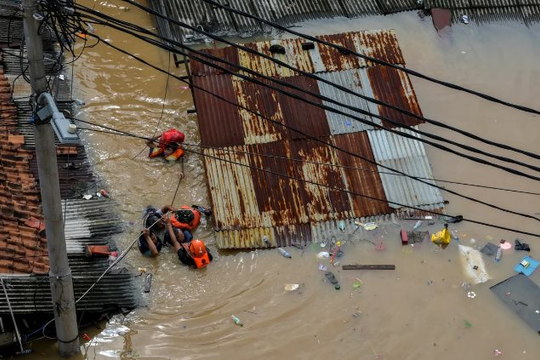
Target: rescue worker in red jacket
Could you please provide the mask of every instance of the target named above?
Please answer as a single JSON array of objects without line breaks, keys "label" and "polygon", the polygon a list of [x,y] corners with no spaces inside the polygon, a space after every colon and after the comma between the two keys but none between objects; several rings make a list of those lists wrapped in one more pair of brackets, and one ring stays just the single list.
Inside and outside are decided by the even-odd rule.
[{"label": "rescue worker in red jacket", "polygon": [[213,260],[213,256],[208,250],[202,240],[197,240],[185,241],[185,239],[177,239],[177,233],[171,224],[171,221],[168,217],[165,221],[167,225],[167,228],[170,241],[177,252],[180,261],[184,264],[198,269],[206,267]]},{"label": "rescue worker in red jacket", "polygon": [[181,148],[185,138],[184,134],[176,129],[170,129],[146,142],[150,149],[148,157],[155,158],[162,155],[164,156],[165,160],[172,162],[181,159],[182,161],[182,169],[179,176],[183,177],[183,158],[184,150]]}]

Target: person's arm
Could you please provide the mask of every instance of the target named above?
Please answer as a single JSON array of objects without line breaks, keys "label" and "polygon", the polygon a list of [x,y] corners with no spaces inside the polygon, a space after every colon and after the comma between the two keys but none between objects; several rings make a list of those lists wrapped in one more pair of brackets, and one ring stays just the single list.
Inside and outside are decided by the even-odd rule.
[{"label": "person's arm", "polygon": [[152,240],[150,236],[150,232],[148,229],[144,229],[143,233],[149,249],[150,251],[150,256],[153,257],[157,256],[159,253],[156,246]]},{"label": "person's arm", "polygon": [[161,137],[161,135],[157,135],[152,138],[147,140],[146,143],[150,148],[152,148],[156,147],[155,141],[160,137]]},{"label": "person's arm", "polygon": [[[171,242],[176,251],[178,251],[181,247],[179,241],[181,241],[184,239],[177,239],[176,235],[172,226],[170,222],[170,218],[169,217],[165,217],[165,221]],[[183,237],[183,234],[180,235]]]},{"label": "person's arm", "polygon": [[178,210],[176,208],[170,205],[164,205],[160,210],[162,214],[162,216],[166,215],[169,212]]}]

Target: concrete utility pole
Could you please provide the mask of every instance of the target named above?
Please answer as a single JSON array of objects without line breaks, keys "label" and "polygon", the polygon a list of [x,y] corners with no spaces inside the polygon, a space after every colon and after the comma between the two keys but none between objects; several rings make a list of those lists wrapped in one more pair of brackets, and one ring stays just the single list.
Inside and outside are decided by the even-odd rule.
[{"label": "concrete utility pole", "polygon": [[[71,271],[68,262],[63,224],[61,200],[54,133],[50,122],[40,124],[36,121],[34,130],[41,196],[46,228],[50,270],[49,275],[58,343],[59,355],[69,357],[79,352],[79,344],[77,323]],[[24,29],[30,76],[34,99],[34,106],[39,95],[47,91],[47,81],[45,75],[44,59],[42,39],[38,32],[39,24],[37,13],[37,5],[36,0],[22,0],[24,12]]]}]

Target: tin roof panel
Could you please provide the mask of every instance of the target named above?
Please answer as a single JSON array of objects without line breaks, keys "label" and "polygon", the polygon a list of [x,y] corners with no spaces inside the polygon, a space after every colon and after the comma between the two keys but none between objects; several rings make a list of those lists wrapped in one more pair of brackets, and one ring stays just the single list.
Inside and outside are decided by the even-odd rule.
[{"label": "tin roof panel", "polygon": [[205,90],[194,89],[193,94],[197,112],[202,145],[207,146],[221,146],[242,145],[244,140],[244,135],[239,113],[236,106],[228,103],[210,94],[216,94],[229,101],[237,104],[237,97],[233,87],[231,75],[221,74],[223,75],[197,76],[192,77],[193,84]]},{"label": "tin roof panel", "polygon": [[[407,74],[392,68],[381,66],[368,67],[363,74],[367,74],[367,78],[374,95],[376,99],[393,106],[403,109],[420,116],[422,115],[413,87]],[[378,105],[378,111],[380,115],[396,122],[399,125],[396,125],[384,120],[382,122],[383,126],[389,128],[393,128],[397,126],[413,126],[424,122],[414,117],[402,113],[386,106]]]},{"label": "tin roof panel", "polygon": [[[355,93],[362,95],[370,96],[371,92],[369,80],[366,84],[362,82],[362,69],[352,69],[339,72],[322,73],[318,75],[324,79],[353,91]],[[369,102],[359,97],[345,92],[331,85],[325,83],[319,80],[317,82],[322,95],[343,104],[370,112],[378,113],[378,109],[376,104]],[[372,126],[364,124],[359,121],[340,114],[325,110],[330,130],[332,135],[362,131],[373,128]],[[327,101],[322,102],[327,106],[332,107],[338,110],[380,125],[381,120],[332,103]]]},{"label": "tin roof panel", "polygon": [[[348,153],[336,150],[342,170],[343,176],[350,191],[360,195],[349,194],[350,199],[354,213],[353,217],[361,217],[384,214],[389,214],[391,210],[387,203],[381,178],[378,172],[377,166],[356,156],[351,155],[351,153],[370,160],[375,161],[369,140],[366,132],[358,132],[350,134],[344,134],[333,137],[334,144]],[[369,197],[380,200],[369,199]]]},{"label": "tin roof panel", "polygon": [[[416,177],[433,178],[423,143],[419,141],[410,139],[382,130],[367,131],[376,162]],[[379,167],[380,175],[386,196],[388,201],[421,208],[425,210],[436,210],[444,207],[444,200],[439,190],[431,186],[404,176],[390,174],[390,170]],[[409,130],[400,129],[400,131],[419,137],[419,135]],[[390,204],[391,208],[400,208],[400,205]],[[425,180],[429,183],[435,184],[435,180]]]}]

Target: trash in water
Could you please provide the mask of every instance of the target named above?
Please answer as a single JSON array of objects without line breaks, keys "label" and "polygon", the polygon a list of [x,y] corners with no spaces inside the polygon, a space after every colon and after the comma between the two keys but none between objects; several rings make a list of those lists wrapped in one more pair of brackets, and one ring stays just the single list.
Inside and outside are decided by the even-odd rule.
[{"label": "trash in water", "polygon": [[335,285],[339,283],[335,276],[331,271],[327,271],[325,274],[326,279],[332,284]]},{"label": "trash in water", "polygon": [[278,250],[282,256],[287,258],[291,258],[291,256],[289,252],[282,248],[278,248]]},{"label": "trash in water", "polygon": [[466,328],[471,328],[472,326],[472,324],[468,321],[465,319],[464,320],[464,324]]},{"label": "trash in water", "polygon": [[323,264],[319,264],[318,267],[319,270],[323,271],[327,271],[327,266],[326,266]]},{"label": "trash in water", "polygon": [[355,289],[359,289],[362,285],[362,281],[358,279],[357,279],[358,281],[353,283],[353,288]]},{"label": "trash in water", "polygon": [[436,244],[444,246],[444,245],[448,245],[450,243],[451,237],[450,233],[448,230],[448,224],[444,224],[444,228],[438,232],[431,235],[431,241]]},{"label": "trash in water", "polygon": [[384,251],[386,248],[386,246],[382,240],[380,240],[380,242],[379,240],[375,246],[375,250],[380,251]]},{"label": "trash in water", "polygon": [[501,356],[502,354],[502,353],[499,349],[495,349],[494,352],[493,351],[495,357]]},{"label": "trash in water", "polygon": [[413,230],[416,230],[422,226],[422,221],[420,220],[418,221],[417,221],[413,227]]},{"label": "trash in water", "polygon": [[462,15],[461,20],[462,23],[465,24],[469,24],[469,17],[466,15]]},{"label": "trash in water", "polygon": [[83,195],[83,197],[85,200],[89,200],[93,198],[93,195],[89,194],[87,195]]},{"label": "trash in water", "polygon": [[540,262],[528,256],[525,256],[514,268],[514,270],[519,273],[523,273],[524,275],[529,276],[533,273],[540,264]]},{"label": "trash in water", "polygon": [[320,252],[317,254],[317,258],[322,259],[331,257],[330,256],[328,252]]},{"label": "trash in water", "polygon": [[341,220],[339,223],[339,229],[342,231],[344,231],[346,227],[345,221]]},{"label": "trash in water", "polygon": [[109,194],[104,190],[100,190],[99,194],[101,195],[99,196],[102,196],[106,198],[109,198]]},{"label": "trash in water", "polygon": [[500,244],[500,248],[504,250],[508,250],[512,248],[512,244],[509,242],[505,240],[501,240]]},{"label": "trash in water", "polygon": [[238,317],[237,318],[234,314],[232,315],[231,316],[231,317],[234,323],[239,326],[243,327],[243,324]]},{"label": "trash in water", "polygon": [[368,231],[375,230],[378,226],[377,224],[373,222],[364,223],[358,222],[360,221],[355,221],[355,224],[362,227],[363,229]]},{"label": "trash in water", "polygon": [[463,282],[461,285],[467,292],[472,286],[472,284],[467,282]]},{"label": "trash in water", "polygon": [[480,251],[482,253],[488,256],[494,256],[497,252],[498,249],[496,245],[488,242]]},{"label": "trash in water", "polygon": [[147,269],[143,267],[139,267],[138,270],[140,273],[146,273]]},{"label": "trash in water", "polygon": [[321,242],[320,245],[321,248],[323,248],[327,246],[328,245],[324,242]]},{"label": "trash in water", "polygon": [[519,250],[526,251],[530,252],[531,250],[528,244],[526,243],[521,243],[518,238],[517,240],[516,238],[515,243],[515,250]]},{"label": "trash in water", "polygon": [[284,288],[287,291],[294,291],[299,289],[300,285],[298,284],[286,284]]},{"label": "trash in water", "polygon": [[500,246],[497,250],[497,252],[495,256],[495,260],[496,262],[500,262],[502,258],[502,249]]},{"label": "trash in water", "polygon": [[480,251],[474,249],[463,245],[458,245],[462,267],[462,269],[466,277],[474,284],[484,283],[490,279],[490,278],[485,268],[485,264]]},{"label": "trash in water", "polygon": [[476,293],[472,291],[470,291],[467,293],[467,297],[472,299],[476,297]]}]

